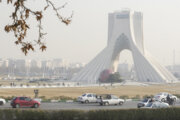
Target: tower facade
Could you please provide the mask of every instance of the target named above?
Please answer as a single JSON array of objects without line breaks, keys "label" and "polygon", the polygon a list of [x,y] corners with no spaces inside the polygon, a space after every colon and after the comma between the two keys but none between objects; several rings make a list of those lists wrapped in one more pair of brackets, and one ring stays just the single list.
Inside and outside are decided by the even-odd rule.
[{"label": "tower facade", "polygon": [[165,68],[155,61],[151,55],[145,50],[143,42],[143,16],[141,12],[136,12],[129,10],[125,10],[118,12],[110,13],[108,19],[109,19],[108,24],[108,38],[107,47],[105,48],[91,61],[73,78],[72,79],[73,81],[85,83],[89,84],[93,84],[98,83],[98,80],[102,71],[108,69],[114,71],[112,72],[116,72],[117,70],[118,65],[121,51],[125,50],[126,49],[130,50],[132,53],[133,60],[137,78],[139,82],[156,82],[160,83],[167,82],[174,82],[178,80]]}]

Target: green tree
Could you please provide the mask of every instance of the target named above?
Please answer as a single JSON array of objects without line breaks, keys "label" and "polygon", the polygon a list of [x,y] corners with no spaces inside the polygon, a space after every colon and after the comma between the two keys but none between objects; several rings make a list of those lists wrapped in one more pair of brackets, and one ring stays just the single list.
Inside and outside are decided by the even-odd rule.
[{"label": "green tree", "polygon": [[122,80],[120,76],[119,72],[115,72],[115,73],[109,75],[108,79],[107,80],[108,83],[111,83],[111,85],[114,83],[122,82]]}]

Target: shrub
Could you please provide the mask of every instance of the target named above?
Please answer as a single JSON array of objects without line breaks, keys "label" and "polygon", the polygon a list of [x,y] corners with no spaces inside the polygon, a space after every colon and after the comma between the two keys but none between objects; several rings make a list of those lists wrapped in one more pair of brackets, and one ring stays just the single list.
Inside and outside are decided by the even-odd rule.
[{"label": "shrub", "polygon": [[73,100],[73,98],[65,96],[59,96],[60,100]]},{"label": "shrub", "polygon": [[50,102],[51,100],[46,98],[45,96],[39,96],[39,97],[42,101],[43,102]]},{"label": "shrub", "polygon": [[6,100],[6,101],[11,100],[16,96],[11,96],[3,97],[5,96],[0,96],[0,98],[2,98]]},{"label": "shrub", "polygon": [[59,100],[59,102],[64,102],[68,100],[72,100],[75,101],[75,99],[70,97],[64,96],[57,96],[50,98],[54,100]]},{"label": "shrub", "polygon": [[50,99],[43,99],[42,102],[50,102],[52,100]]},{"label": "shrub", "polygon": [[180,94],[172,94],[178,97],[179,98],[180,98]]},{"label": "shrub", "polygon": [[125,95],[123,95],[118,98],[125,99],[129,99],[129,96]]},{"label": "shrub", "polygon": [[155,96],[153,95],[145,95],[144,94],[143,99],[149,97],[153,98]]},{"label": "shrub", "polygon": [[140,99],[140,95],[135,95],[137,96],[132,97],[132,99],[138,99],[139,100]]},{"label": "shrub", "polygon": [[40,96],[38,97],[42,99],[43,100],[47,98],[44,96]]},{"label": "shrub", "polygon": [[168,108],[164,109],[129,109],[109,110],[93,110],[89,111],[75,110],[47,110],[29,109],[4,109],[6,110],[1,109],[0,112],[0,120],[179,120],[180,118],[180,108]]}]

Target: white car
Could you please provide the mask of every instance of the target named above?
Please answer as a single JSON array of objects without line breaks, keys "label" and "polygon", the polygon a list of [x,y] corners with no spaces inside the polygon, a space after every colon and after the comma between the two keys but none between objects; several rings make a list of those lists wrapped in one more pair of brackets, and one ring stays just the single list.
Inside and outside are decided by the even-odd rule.
[{"label": "white car", "polygon": [[144,107],[141,108],[168,108],[170,106],[168,105],[170,104],[159,101],[154,101],[156,102],[151,102],[149,103]]},{"label": "white car", "polygon": [[168,94],[169,94],[170,98],[174,100],[175,102],[178,98],[177,97],[171,94],[165,92],[159,93],[154,96],[154,98],[155,100],[164,102],[168,100],[166,99]]},{"label": "white car", "polygon": [[117,97],[117,96],[109,94],[105,95],[100,95],[98,98],[98,103],[101,105],[122,105],[124,102],[124,100]]},{"label": "white car", "polygon": [[2,98],[0,98],[0,105],[2,105],[6,104],[6,100]]},{"label": "white car", "polygon": [[83,95],[78,97],[77,100],[78,102],[85,103],[93,103],[97,102],[97,95],[92,93],[87,93],[83,94]]}]

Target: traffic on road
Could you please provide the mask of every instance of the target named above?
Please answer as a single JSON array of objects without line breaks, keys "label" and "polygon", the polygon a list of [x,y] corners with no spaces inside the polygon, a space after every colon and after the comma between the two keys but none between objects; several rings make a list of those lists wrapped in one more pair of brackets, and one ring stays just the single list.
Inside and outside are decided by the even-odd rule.
[{"label": "traffic on road", "polygon": [[[42,102],[40,106],[39,107],[39,108],[24,107],[22,108],[12,108],[10,104],[11,103],[8,103],[2,106],[0,106],[0,109],[33,109],[50,110],[73,110],[71,109],[78,110],[93,110],[110,109],[132,109],[137,108],[138,110],[137,106],[138,102],[141,102],[139,101],[127,101],[122,105],[116,105],[100,106],[99,104],[95,103],[91,103],[83,104],[76,102],[70,103],[62,102],[56,103]],[[173,106],[171,107],[180,107],[180,103],[178,102]]]},{"label": "traffic on road", "polygon": [[66,110],[70,109],[89,110],[108,109],[122,109],[141,108],[139,109],[148,108],[161,108],[176,107],[180,107],[180,103],[178,98],[175,96],[171,94],[162,92],[157,94],[153,97],[147,97],[140,101],[130,99],[126,100],[120,98],[114,95],[110,94],[105,94],[97,95],[93,93],[86,93],[78,97],[76,102],[52,102],[54,103],[46,102],[42,102],[37,100],[39,99],[32,99],[28,97],[14,97],[10,102],[6,102],[5,100],[1,98],[0,100],[1,106],[0,104],[0,109],[7,109],[14,108],[12,109],[23,108],[33,108],[49,110],[49,109],[56,110],[54,109]]}]

